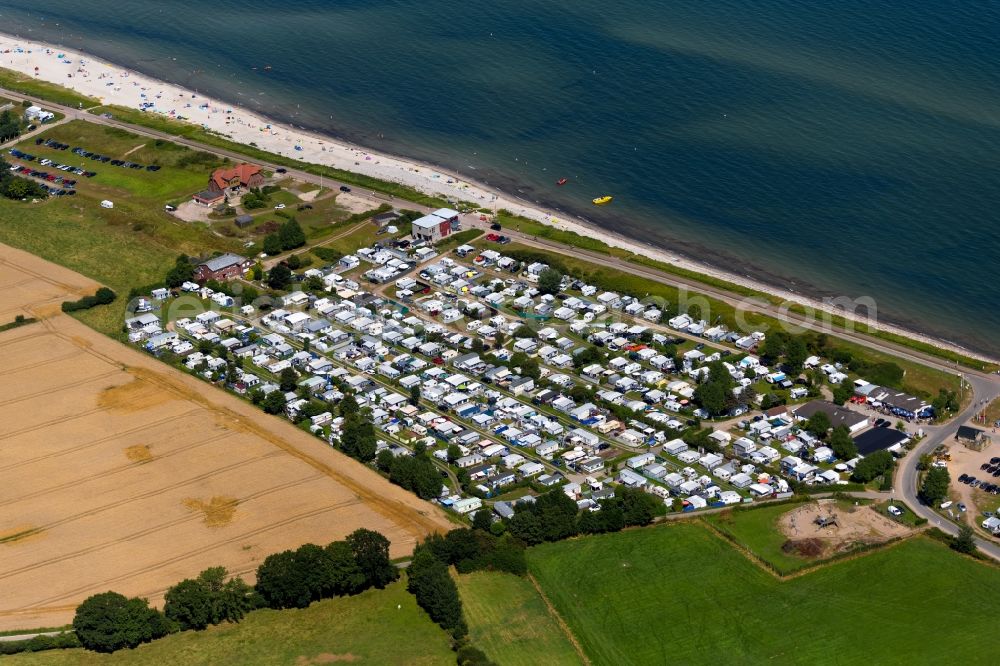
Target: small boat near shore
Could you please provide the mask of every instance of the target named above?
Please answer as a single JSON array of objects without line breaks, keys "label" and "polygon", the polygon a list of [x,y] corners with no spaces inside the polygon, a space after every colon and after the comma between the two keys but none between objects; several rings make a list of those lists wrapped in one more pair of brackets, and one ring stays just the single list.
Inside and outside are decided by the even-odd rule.
[{"label": "small boat near shore", "polygon": [[605,205],[609,203],[613,200],[612,196],[605,195],[594,199],[592,201],[593,204],[598,206]]},{"label": "small boat near shore", "polygon": [[560,186],[564,185],[568,182],[568,178],[561,178],[555,183]]}]

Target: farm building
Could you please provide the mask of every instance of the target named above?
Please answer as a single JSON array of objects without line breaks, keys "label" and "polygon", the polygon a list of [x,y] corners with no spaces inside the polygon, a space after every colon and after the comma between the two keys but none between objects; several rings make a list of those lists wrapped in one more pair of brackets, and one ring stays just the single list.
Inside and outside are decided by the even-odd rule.
[{"label": "farm building", "polygon": [[237,255],[228,253],[201,263],[195,268],[194,275],[196,282],[203,283],[210,280],[224,281],[242,276],[252,265],[249,259]]}]

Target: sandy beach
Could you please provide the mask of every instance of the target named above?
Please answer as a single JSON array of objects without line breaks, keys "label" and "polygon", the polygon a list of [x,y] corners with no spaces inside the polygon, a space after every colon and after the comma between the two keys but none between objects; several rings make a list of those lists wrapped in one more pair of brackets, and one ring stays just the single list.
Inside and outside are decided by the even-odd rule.
[{"label": "sandy beach", "polygon": [[[387,155],[282,124],[247,110],[88,56],[77,51],[22,39],[0,33],[0,66],[59,85],[98,99],[104,104],[139,109],[196,124],[243,144],[254,144],[261,149],[306,162],[326,165],[404,184],[426,193],[491,208],[502,208],[527,218],[601,240],[610,245],[759,291],[820,311],[845,316],[844,311],[829,304],[750,278],[722,270],[537,207],[483,185],[460,178],[441,169],[414,161]],[[876,323],[863,320],[865,324],[985,360],[994,360],[956,345],[883,322]]]}]

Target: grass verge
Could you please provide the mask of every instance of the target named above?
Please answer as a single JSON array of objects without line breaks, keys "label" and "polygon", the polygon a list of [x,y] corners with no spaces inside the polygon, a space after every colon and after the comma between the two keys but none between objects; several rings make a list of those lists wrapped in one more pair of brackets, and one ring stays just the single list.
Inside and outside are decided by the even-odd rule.
[{"label": "grass verge", "polygon": [[14,92],[63,105],[78,108],[87,108],[99,104],[99,100],[77,93],[62,86],[39,80],[21,73],[4,68],[0,68],[0,87]]}]

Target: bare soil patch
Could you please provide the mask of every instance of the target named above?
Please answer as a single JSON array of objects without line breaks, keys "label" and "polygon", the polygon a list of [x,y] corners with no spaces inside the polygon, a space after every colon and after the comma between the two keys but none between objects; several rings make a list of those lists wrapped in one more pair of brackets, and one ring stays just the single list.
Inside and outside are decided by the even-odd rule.
[{"label": "bare soil patch", "polygon": [[810,558],[822,558],[863,545],[881,543],[910,534],[912,530],[878,513],[867,506],[858,506],[845,509],[834,502],[808,503],[781,516],[778,522],[779,529],[789,539],[782,547],[784,551]]},{"label": "bare soil patch", "polygon": [[336,195],[336,205],[352,213],[358,213],[370,210],[376,207],[370,199],[365,198],[349,193],[340,193]]},{"label": "bare soil patch", "polygon": [[[0,547],[4,565],[0,571],[0,630],[34,626],[57,626],[71,621],[76,605],[89,595],[110,589],[148,598],[158,606],[167,587],[210,566],[221,565],[252,580],[252,573],[266,555],[310,542],[325,544],[363,526],[380,531],[391,540],[393,558],[410,554],[416,541],[428,533],[451,528],[443,513],[288,423],[167,366],[137,350],[101,335],[62,313],[40,323],[0,333],[0,498]],[[39,294],[60,303],[77,288],[92,294],[97,285],[35,257],[0,246],[0,279],[20,283],[20,294]],[[30,308],[30,304],[7,299],[9,308]],[[12,274],[23,266],[23,280]]]}]

